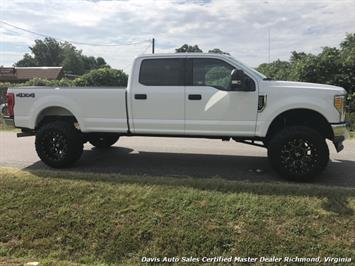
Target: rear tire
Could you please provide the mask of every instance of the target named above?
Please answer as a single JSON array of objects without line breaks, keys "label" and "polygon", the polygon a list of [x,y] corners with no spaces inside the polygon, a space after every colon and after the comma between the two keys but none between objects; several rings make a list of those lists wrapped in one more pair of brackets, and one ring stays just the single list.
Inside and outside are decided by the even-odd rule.
[{"label": "rear tire", "polygon": [[310,128],[302,126],[293,126],[284,129],[273,137],[268,144],[268,154],[269,160],[273,168],[284,178],[296,181],[304,181],[313,179],[322,172],[327,165],[329,160],[329,150],[324,137],[314,130]]},{"label": "rear tire", "polygon": [[44,125],[40,128],[36,134],[36,139],[35,143],[36,149],[38,155],[45,164],[51,167],[56,168],[63,168],[68,167],[72,165],[80,158],[83,151],[83,141],[80,133],[71,123],[63,121],[55,121]]},{"label": "rear tire", "polygon": [[116,143],[119,138],[120,137],[116,135],[104,134],[96,134],[89,137],[89,139],[90,144],[91,144],[97,148],[102,149],[108,148],[114,144]]}]

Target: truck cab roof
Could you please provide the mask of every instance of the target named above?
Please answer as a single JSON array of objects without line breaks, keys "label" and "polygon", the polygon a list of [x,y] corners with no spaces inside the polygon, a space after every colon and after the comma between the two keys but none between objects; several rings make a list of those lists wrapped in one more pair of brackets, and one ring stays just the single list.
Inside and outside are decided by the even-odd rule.
[{"label": "truck cab roof", "polygon": [[231,58],[231,55],[212,53],[156,53],[154,54],[143,54],[136,57],[139,58],[165,58],[169,57],[173,58],[180,57],[212,57],[227,58]]}]

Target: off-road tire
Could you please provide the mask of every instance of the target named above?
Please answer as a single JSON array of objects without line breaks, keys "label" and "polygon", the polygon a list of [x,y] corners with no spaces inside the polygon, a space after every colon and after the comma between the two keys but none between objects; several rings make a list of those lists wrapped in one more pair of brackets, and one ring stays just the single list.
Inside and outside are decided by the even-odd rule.
[{"label": "off-road tire", "polygon": [[37,131],[35,143],[36,149],[38,155],[45,164],[51,167],[56,168],[64,168],[72,166],[76,161],[80,158],[83,151],[83,141],[80,132],[71,123],[63,121],[56,121],[45,124]]},{"label": "off-road tire", "polygon": [[116,135],[102,134],[96,134],[89,137],[89,143],[96,147],[96,148],[103,149],[111,147],[112,145],[116,143],[119,138],[120,137]]},{"label": "off-road tire", "polygon": [[295,181],[307,181],[311,180],[320,174],[328,164],[329,158],[329,150],[325,138],[316,131],[310,128],[302,126],[292,126],[284,129],[273,136],[268,144],[268,158],[273,168],[284,178]]}]

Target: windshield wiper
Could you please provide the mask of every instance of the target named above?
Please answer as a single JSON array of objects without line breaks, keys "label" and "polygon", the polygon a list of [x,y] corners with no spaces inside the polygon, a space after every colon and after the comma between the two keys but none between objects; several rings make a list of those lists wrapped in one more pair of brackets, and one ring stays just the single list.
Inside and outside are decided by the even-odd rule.
[{"label": "windshield wiper", "polygon": [[274,80],[272,78],[268,77],[264,78],[262,79],[264,80]]}]

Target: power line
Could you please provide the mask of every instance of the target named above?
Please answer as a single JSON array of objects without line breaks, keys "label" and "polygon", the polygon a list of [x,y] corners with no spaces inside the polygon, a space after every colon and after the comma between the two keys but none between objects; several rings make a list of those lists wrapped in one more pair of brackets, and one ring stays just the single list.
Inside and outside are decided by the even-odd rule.
[{"label": "power line", "polygon": [[[130,63],[121,69],[124,71],[125,71],[130,67],[132,66],[133,62],[130,62]],[[145,54],[145,53],[151,46],[151,44],[149,44],[143,51],[141,54]]]},{"label": "power line", "polygon": [[142,53],[143,54],[145,54],[147,50],[151,47],[151,44],[149,44]]},{"label": "power line", "polygon": [[123,46],[127,46],[140,44],[152,41],[150,40],[145,40],[123,44],[108,44],[92,43],[80,42],[76,41],[66,40],[60,39],[49,35],[36,32],[26,29],[22,28],[4,21],[0,20],[0,23],[19,30],[35,35],[43,37],[48,37],[53,38],[59,41],[63,42],[67,42],[79,45],[96,46],[105,46],[110,47],[108,46],[114,47]]}]

